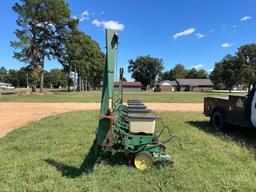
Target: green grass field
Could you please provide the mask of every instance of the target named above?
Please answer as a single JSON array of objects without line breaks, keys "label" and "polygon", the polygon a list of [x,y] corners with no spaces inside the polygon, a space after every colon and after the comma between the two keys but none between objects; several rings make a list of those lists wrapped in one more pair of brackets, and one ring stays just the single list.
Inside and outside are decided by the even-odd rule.
[{"label": "green grass field", "polygon": [[[256,131],[231,131],[225,134],[216,133],[209,128],[210,126],[207,119],[200,113],[158,113],[165,123],[171,127],[173,134],[179,136],[182,142],[183,149],[180,149],[177,141],[167,144],[167,153],[172,155],[175,162],[172,166],[167,166],[159,168],[155,167],[149,170],[142,172],[130,166],[128,166],[123,156],[117,155],[110,158],[105,158],[95,165],[93,172],[86,174],[86,170],[83,163],[93,141],[98,118],[98,111],[81,111],[77,112],[72,112],[50,117],[34,123],[32,123],[25,127],[14,131],[5,137],[0,139],[0,191],[41,191],[45,192],[50,191],[70,192],[83,191],[111,191],[115,192],[126,191],[146,191],[166,191],[166,192],[177,191],[256,191],[256,156],[255,152],[256,146]],[[162,128],[158,121],[157,129],[158,131]],[[163,139],[167,139],[167,134],[163,134]]]},{"label": "green grass field", "polygon": [[[142,91],[140,92],[124,92],[124,100],[133,99],[139,99],[145,102],[155,103],[159,102],[160,103],[203,103],[203,98],[206,96],[226,96],[230,93],[218,93],[212,92],[208,93],[198,92],[163,92],[157,93],[150,91]],[[78,93],[73,92],[69,93],[64,91],[53,91],[53,95],[46,95],[24,96],[18,96],[16,95],[3,93],[0,98],[0,102],[82,102],[91,103],[93,102],[98,103],[100,102],[101,92],[99,91],[94,91]],[[241,95],[245,95],[247,93],[238,93]]]}]

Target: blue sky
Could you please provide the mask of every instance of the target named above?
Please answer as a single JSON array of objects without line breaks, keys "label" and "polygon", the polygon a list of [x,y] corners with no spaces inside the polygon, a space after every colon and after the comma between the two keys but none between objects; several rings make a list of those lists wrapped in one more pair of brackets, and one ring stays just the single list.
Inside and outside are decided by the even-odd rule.
[{"label": "blue sky", "polygon": [[[68,0],[73,17],[80,18],[79,28],[98,42],[104,52],[105,42],[104,27],[109,27],[119,29],[120,42],[118,54],[118,67],[124,67],[126,72],[126,78],[130,76],[127,72],[128,60],[137,58],[137,56],[150,54],[151,56],[163,58],[165,70],[170,70],[176,63],[183,63],[186,68],[197,67],[201,67],[208,71],[214,67],[214,63],[223,58],[227,53],[234,54],[239,46],[244,44],[256,42],[256,14],[255,10],[256,4],[256,0],[128,0],[124,1],[116,0]],[[10,41],[15,39],[14,32],[16,28],[15,20],[17,17],[11,8],[17,0],[2,0],[0,4],[0,66],[4,66],[8,69],[13,68],[17,69],[25,65],[12,58],[14,49],[10,47]],[[46,61],[46,70],[62,66],[55,61]]]}]

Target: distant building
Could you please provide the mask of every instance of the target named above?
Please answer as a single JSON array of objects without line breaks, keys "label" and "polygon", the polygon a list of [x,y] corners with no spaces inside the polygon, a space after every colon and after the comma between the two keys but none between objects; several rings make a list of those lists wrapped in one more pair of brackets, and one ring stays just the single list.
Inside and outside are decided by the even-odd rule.
[{"label": "distant building", "polygon": [[[123,89],[124,92],[131,91],[141,91],[142,85],[140,82],[124,82],[122,83]],[[114,88],[118,88],[119,84],[119,82],[114,82]],[[100,85],[100,89],[102,89],[103,82],[101,80]]]},{"label": "distant building", "polygon": [[178,85],[176,81],[164,80],[166,81],[163,81],[159,83],[159,88],[160,86],[161,91],[165,92],[176,91],[178,89]]},{"label": "distant building", "polygon": [[181,91],[185,91],[202,92],[209,92],[213,90],[213,84],[210,79],[177,79],[176,81],[178,85],[178,90]]}]

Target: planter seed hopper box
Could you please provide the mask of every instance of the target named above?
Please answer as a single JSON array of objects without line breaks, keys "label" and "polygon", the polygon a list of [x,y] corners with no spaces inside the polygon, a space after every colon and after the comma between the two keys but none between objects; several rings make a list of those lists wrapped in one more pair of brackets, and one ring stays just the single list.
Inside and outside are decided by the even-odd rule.
[{"label": "planter seed hopper box", "polygon": [[129,102],[126,104],[131,105],[143,105],[145,103],[139,102]]},{"label": "planter seed hopper box", "polygon": [[134,107],[144,107],[146,105],[142,104],[128,104],[128,107],[131,107],[129,106]]},{"label": "planter seed hopper box", "polygon": [[128,105],[128,110],[131,109],[145,109],[148,108],[144,105]]},{"label": "planter seed hopper box", "polygon": [[155,126],[156,116],[151,114],[147,115],[135,114],[129,114],[128,116],[130,127],[130,132],[133,133],[141,133],[150,134],[154,134],[155,130]]},{"label": "planter seed hopper box", "polygon": [[140,109],[132,108],[128,108],[128,114],[145,114],[143,115],[151,113],[151,110],[149,109]]},{"label": "planter seed hopper box", "polygon": [[126,103],[131,104],[129,103],[133,104],[131,103],[138,104],[143,104],[143,102],[139,101],[130,101],[130,100]]},{"label": "planter seed hopper box", "polygon": [[141,101],[139,100],[129,100],[126,102],[137,102],[141,103]]}]

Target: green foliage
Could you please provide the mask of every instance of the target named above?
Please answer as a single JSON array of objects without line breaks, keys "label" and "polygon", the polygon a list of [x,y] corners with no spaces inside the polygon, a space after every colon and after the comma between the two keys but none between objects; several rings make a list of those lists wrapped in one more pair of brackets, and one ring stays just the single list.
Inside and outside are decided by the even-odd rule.
[{"label": "green foliage", "polygon": [[[214,85],[214,89],[224,89],[225,87],[223,83],[222,75],[223,71],[222,63],[221,61],[216,63],[215,62],[215,66],[213,70],[210,75],[210,79],[211,79]],[[220,85],[222,84],[223,86]]]},{"label": "green foliage", "polygon": [[170,70],[170,74],[169,76],[171,79],[172,80],[185,78],[187,74],[187,70],[185,68],[183,64],[178,64],[176,65],[175,65],[173,69]]},{"label": "green foliage", "polygon": [[50,80],[49,82],[50,86],[48,87],[57,88],[68,86],[67,85],[68,78],[67,80],[65,73],[62,70],[58,69],[52,69],[49,73],[49,80]]},{"label": "green foliage", "polygon": [[[93,142],[98,119],[98,111],[79,111],[53,116],[16,130],[0,140],[0,187],[1,191],[21,192],[26,191],[70,191],[74,192],[87,191],[103,192],[107,191],[120,192],[126,191],[135,192],[141,191],[145,192],[154,191],[205,191],[256,191],[255,162],[255,131],[236,131],[224,134],[215,133],[210,127],[209,119],[205,118],[202,113],[173,113],[167,112],[157,114],[171,129],[173,134],[181,138],[183,149],[179,147],[177,140],[166,144],[166,152],[174,158],[174,164],[161,167],[156,167],[142,172],[127,164],[126,158],[119,154],[104,157],[95,166],[93,172],[86,174],[87,167],[83,164]],[[164,127],[157,120],[156,131],[158,132]],[[168,135],[164,130],[161,140],[167,139]]]},{"label": "green foliage", "polygon": [[197,79],[204,79],[208,77],[208,75],[206,71],[202,69],[196,70],[198,69],[193,68],[188,70],[186,69],[185,68],[183,64],[178,64],[174,66],[174,68],[169,71],[164,71],[166,72],[161,73],[160,78],[161,82],[163,80],[172,80],[188,78]]},{"label": "green foliage", "polygon": [[215,64],[215,68],[214,69],[211,73],[210,77],[214,84],[214,88],[217,89],[221,89],[225,88],[229,90],[231,92],[232,89],[234,85],[236,85],[241,82],[239,80],[241,76],[240,71],[240,67],[238,57],[230,55],[226,55],[221,61]]},{"label": "green foliage", "polygon": [[137,81],[141,82],[143,86],[143,89],[146,89],[149,84],[152,88],[154,86],[156,79],[160,75],[162,70],[163,70],[163,63],[162,59],[154,58],[149,55],[147,56],[141,56],[136,58],[136,60],[129,60],[129,62],[128,71],[132,73],[132,78],[134,78],[136,82]]},{"label": "green foliage", "polygon": [[191,69],[187,71],[186,78],[197,79],[206,79],[208,76],[207,72],[203,69],[200,69],[198,70],[194,68]]},{"label": "green foliage", "polygon": [[80,31],[76,27],[76,19],[72,23],[72,31],[67,35],[65,43],[65,47],[62,51],[58,56],[58,60],[61,62],[64,67],[64,69],[68,74],[72,71],[78,73],[79,87],[78,85],[79,90],[82,90],[90,84],[91,84],[95,87],[99,85],[100,82],[103,78],[103,69],[105,56],[101,51],[98,43],[91,38],[91,37]]},{"label": "green foliage", "polygon": [[238,62],[237,57],[234,57],[230,55],[226,55],[228,56],[225,56],[222,62],[222,69],[223,67],[222,75],[223,83],[227,89],[231,92],[232,87],[238,83],[240,73],[239,75],[238,70]]},{"label": "green foliage", "polygon": [[237,55],[239,60],[240,68],[240,75],[242,78],[243,82],[247,84],[249,87],[250,89],[250,85],[256,80],[256,44],[246,44],[248,45],[241,46],[238,50]]},{"label": "green foliage", "polygon": [[229,55],[225,56],[222,60],[222,61],[215,63],[215,65],[214,69],[210,75],[211,80],[213,81],[215,89],[216,88],[221,88],[220,84],[224,84],[226,88],[227,89],[231,90],[231,88],[235,85],[240,84],[244,84],[248,86],[248,87],[250,91],[250,87],[256,79],[256,44],[248,44],[240,47],[237,52],[235,56]]},{"label": "green foliage", "polygon": [[[18,18],[16,21],[19,28],[14,32],[18,40],[11,42],[11,46],[15,49],[14,57],[20,61],[28,64],[31,71],[32,83],[32,91],[36,91],[36,86],[40,78],[40,88],[41,92],[43,87],[43,82],[44,62],[46,57],[49,59],[55,56],[57,50],[63,47],[63,43],[65,34],[68,29],[68,23],[70,12],[68,8],[68,4],[63,0],[20,0],[20,3],[16,3],[12,8],[14,12],[18,14]],[[41,78],[38,77],[40,74]]]},{"label": "green foliage", "polygon": [[0,67],[0,82],[5,82],[6,79],[5,79],[7,75],[7,71],[4,67]]}]

